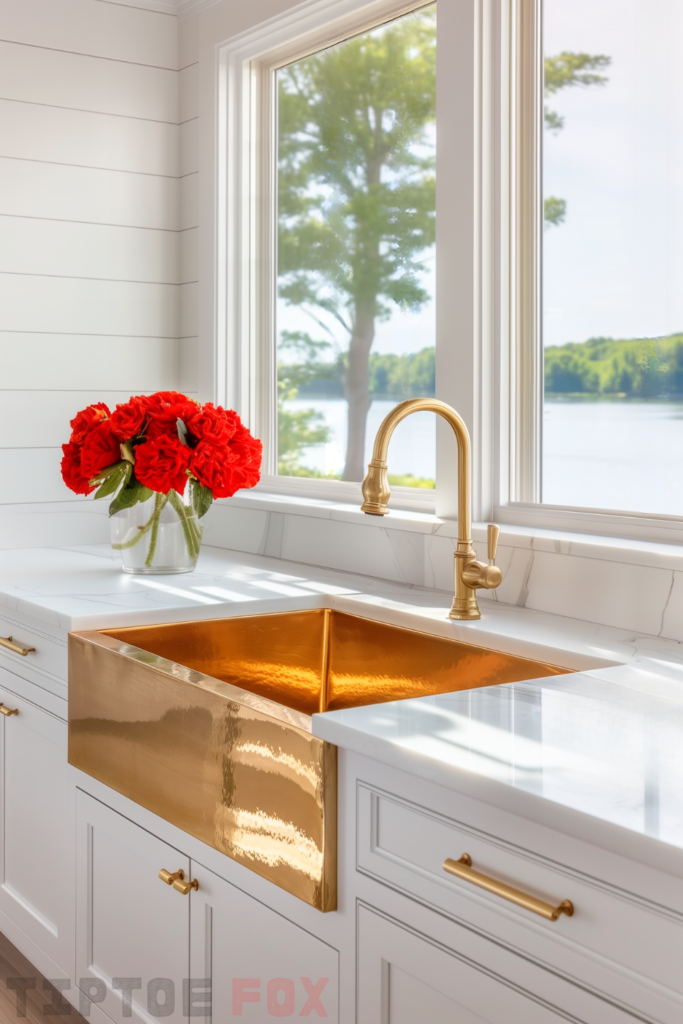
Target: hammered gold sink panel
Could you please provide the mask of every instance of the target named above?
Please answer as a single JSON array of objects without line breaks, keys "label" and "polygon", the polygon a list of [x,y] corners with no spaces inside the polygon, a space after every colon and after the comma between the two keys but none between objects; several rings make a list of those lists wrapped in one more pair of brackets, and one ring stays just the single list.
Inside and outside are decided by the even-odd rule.
[{"label": "hammered gold sink panel", "polygon": [[70,634],[69,643],[69,763],[322,910],[336,909],[336,748],[312,735],[313,713],[560,674],[567,670],[467,644],[326,609]]},{"label": "hammered gold sink panel", "polygon": [[[322,609],[294,612],[132,628],[107,631],[107,635],[290,707],[310,716],[320,710],[334,710],[561,674],[566,670],[468,644],[335,611]],[[326,695],[321,708],[321,692]]]}]

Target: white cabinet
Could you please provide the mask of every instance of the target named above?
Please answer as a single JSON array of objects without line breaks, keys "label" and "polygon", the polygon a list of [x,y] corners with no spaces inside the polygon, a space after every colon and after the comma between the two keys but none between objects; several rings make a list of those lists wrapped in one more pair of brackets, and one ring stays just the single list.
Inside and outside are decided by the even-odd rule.
[{"label": "white cabinet", "polygon": [[158,878],[161,868],[171,872],[182,870],[187,880],[192,872],[189,858],[121,815],[79,790],[77,796],[76,970],[79,988],[91,996],[93,1003],[115,1020],[131,1016],[150,1023],[159,1017],[179,1024],[183,1019],[183,983],[189,976],[190,896],[178,892]]},{"label": "white cabinet", "polygon": [[[524,959],[463,928],[450,927],[451,949],[431,936],[421,934],[361,904],[358,915],[358,1024],[485,1024],[557,1024],[568,1019],[594,1024],[632,1024],[632,1016]],[[431,915],[436,931],[440,925],[435,914]]]},{"label": "white cabinet", "polygon": [[[191,976],[200,990],[202,978],[212,987],[213,1021],[219,1024],[237,1017],[253,1024],[263,1024],[275,1017],[296,1017],[325,1018],[332,1024],[338,1023],[339,961],[338,952],[327,944],[205,868],[195,864],[194,869],[199,888],[192,896]],[[197,996],[198,1007],[203,1004]]]},{"label": "white cabinet", "polygon": [[[80,789],[77,794],[77,975],[81,991],[87,990],[93,999],[92,1017],[103,1011],[115,1021],[128,1016],[150,1023],[160,1017],[179,1022],[193,1015],[221,1024],[238,1016],[247,1022],[263,1022],[282,1016],[312,1016],[338,1023],[338,954],[336,950]],[[158,879],[161,868],[173,873],[182,870],[186,880],[196,881],[197,889],[183,895]]]},{"label": "white cabinet", "polygon": [[[73,871],[70,864],[67,758],[67,723],[0,687],[0,701],[6,709],[18,713],[0,716],[0,821],[2,828],[0,847],[0,911],[12,923],[3,925],[10,938],[17,941],[10,924],[15,925],[68,976],[71,972],[73,960]],[[51,965],[40,963],[40,969],[51,972]]]}]

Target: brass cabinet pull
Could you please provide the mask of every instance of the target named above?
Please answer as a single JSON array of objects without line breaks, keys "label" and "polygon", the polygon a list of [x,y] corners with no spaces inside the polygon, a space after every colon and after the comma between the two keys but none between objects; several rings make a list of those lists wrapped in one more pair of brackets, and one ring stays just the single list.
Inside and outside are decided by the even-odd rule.
[{"label": "brass cabinet pull", "polygon": [[158,873],[158,877],[167,884],[183,895],[187,895],[193,890],[199,890],[198,882],[196,879],[190,882],[185,881],[184,871],[181,869],[172,873],[167,870],[162,868]]},{"label": "brass cabinet pull", "polygon": [[556,921],[563,913],[572,917],[575,908],[570,900],[563,900],[558,906],[554,906],[472,869],[472,859],[466,852],[459,860],[446,859],[442,865],[445,871],[512,902],[541,916],[550,921]]},{"label": "brass cabinet pull", "polygon": [[0,713],[7,717],[14,715],[18,715],[19,713],[18,709],[13,709],[7,708],[4,704],[0,703]]},{"label": "brass cabinet pull", "polygon": [[23,656],[27,655],[31,652],[35,652],[35,647],[26,647],[13,641],[12,635],[6,638],[0,637],[0,646],[4,647]]}]

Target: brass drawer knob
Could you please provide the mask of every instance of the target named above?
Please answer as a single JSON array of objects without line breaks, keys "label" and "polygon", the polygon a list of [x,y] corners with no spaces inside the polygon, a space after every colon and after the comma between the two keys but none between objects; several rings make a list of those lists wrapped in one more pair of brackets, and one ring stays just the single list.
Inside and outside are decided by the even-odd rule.
[{"label": "brass drawer knob", "polygon": [[35,652],[35,647],[27,647],[13,641],[12,635],[6,638],[0,637],[0,646],[8,649],[23,656],[27,656],[31,652]]},{"label": "brass drawer knob", "polygon": [[570,900],[564,900],[557,906],[547,903],[508,885],[472,869],[472,860],[468,853],[464,853],[459,860],[446,859],[443,864],[443,869],[447,872],[469,882],[535,913],[551,921],[556,921],[563,913],[572,917],[575,908]]},{"label": "brass drawer knob", "polygon": [[190,882],[185,880],[184,871],[181,869],[172,873],[167,870],[162,868],[158,874],[159,878],[177,891],[184,895],[188,895],[193,890],[199,890],[198,882],[196,879]]},{"label": "brass drawer knob", "polygon": [[7,717],[14,715],[18,715],[19,712],[18,709],[13,709],[7,708],[4,704],[0,703],[0,713]]}]

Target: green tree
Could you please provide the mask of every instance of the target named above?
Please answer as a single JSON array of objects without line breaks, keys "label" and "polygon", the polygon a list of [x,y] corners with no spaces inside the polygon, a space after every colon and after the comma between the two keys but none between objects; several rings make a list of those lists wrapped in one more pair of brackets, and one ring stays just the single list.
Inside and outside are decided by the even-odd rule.
[{"label": "green tree", "polygon": [[[610,66],[612,58],[602,55],[593,55],[564,51],[558,55],[544,58],[544,94],[546,98],[568,87],[604,85],[608,80],[605,76],[595,73]],[[565,221],[566,213],[566,201],[550,195],[544,199],[544,219],[546,224],[558,225]],[[564,118],[546,105],[544,109],[544,118],[546,130],[557,132],[564,126]]]},{"label": "green tree", "polygon": [[279,348],[280,352],[290,352],[296,357],[294,362],[278,364],[278,473],[287,476],[312,475],[312,471],[300,466],[301,449],[329,442],[331,435],[330,428],[324,425],[323,416],[312,409],[289,411],[285,408],[285,401],[295,398],[300,388],[309,386],[319,380],[328,378],[334,374],[335,367],[333,363],[320,360],[319,356],[326,353],[330,347],[328,340],[316,340],[304,332],[282,331]]},{"label": "green tree", "polygon": [[370,406],[369,359],[378,319],[388,318],[395,308],[418,309],[430,298],[420,280],[421,258],[435,239],[435,154],[431,127],[435,122],[435,8],[427,8],[290,65],[279,73],[279,238],[278,247],[279,295],[290,304],[304,308],[323,325],[332,318],[348,339],[343,385],[348,404],[348,441],[343,479],[360,480],[364,473],[366,421]]}]

